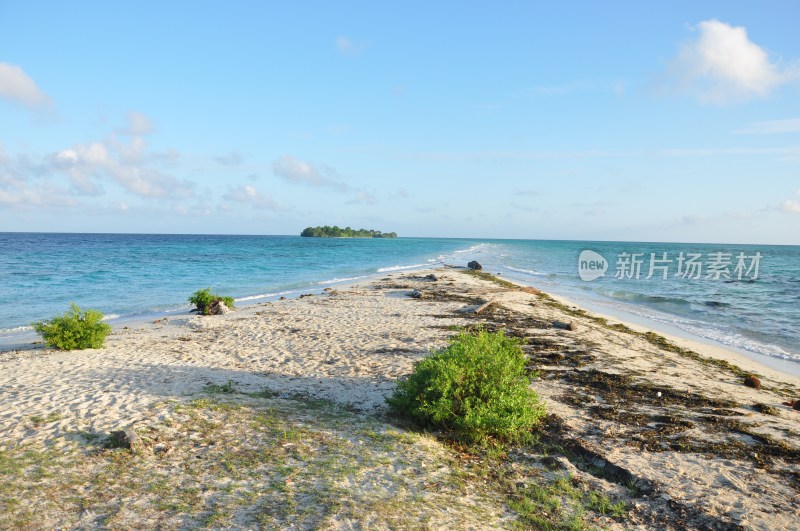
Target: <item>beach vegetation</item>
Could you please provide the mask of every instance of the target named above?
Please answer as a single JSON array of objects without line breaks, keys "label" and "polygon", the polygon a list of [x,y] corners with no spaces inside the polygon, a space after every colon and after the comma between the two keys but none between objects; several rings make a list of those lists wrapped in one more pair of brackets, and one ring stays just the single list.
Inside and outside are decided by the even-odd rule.
[{"label": "beach vegetation", "polygon": [[219,301],[223,302],[228,308],[234,308],[234,299],[229,296],[222,296],[212,293],[210,288],[205,288],[197,291],[188,298],[189,303],[195,305],[198,311],[204,315],[208,315],[212,304]]},{"label": "beach vegetation", "polygon": [[60,412],[50,412],[47,416],[35,415],[30,417],[31,422],[37,427],[43,424],[48,423],[55,422],[64,418]]},{"label": "beach vegetation", "polygon": [[69,310],[62,316],[57,316],[49,320],[33,323],[34,330],[41,335],[46,345],[62,350],[74,350],[96,348],[102,348],[106,337],[111,331],[111,327],[103,321],[103,314],[96,310],[82,310],[73,302]]},{"label": "beach vegetation", "polygon": [[344,238],[397,238],[396,232],[383,232],[378,230],[368,229],[353,229],[350,227],[341,228],[337,226],[329,226],[310,227],[305,228],[301,233],[302,237]]},{"label": "beach vegetation", "polygon": [[393,395],[386,400],[391,410],[396,415],[409,418],[419,424],[443,429],[459,441],[483,447],[528,441],[531,437],[532,431],[544,414],[544,409],[525,372],[525,357],[521,349],[519,340],[505,336],[503,332],[490,332],[479,330],[473,333],[462,333],[456,336],[448,346],[416,364],[414,371],[407,379],[400,381]]},{"label": "beach vegetation", "polygon": [[207,384],[205,388],[205,392],[212,394],[220,394],[218,393],[229,394],[234,393],[235,391],[232,380],[228,380],[227,384]]}]

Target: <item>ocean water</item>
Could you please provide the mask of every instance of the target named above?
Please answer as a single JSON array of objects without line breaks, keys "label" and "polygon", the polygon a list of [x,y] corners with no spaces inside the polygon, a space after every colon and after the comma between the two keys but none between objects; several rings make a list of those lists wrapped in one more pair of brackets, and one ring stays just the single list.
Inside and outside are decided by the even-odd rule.
[{"label": "ocean water", "polygon": [[[31,341],[34,336],[29,324],[64,312],[70,302],[103,311],[112,323],[190,311],[187,297],[200,288],[211,287],[214,292],[234,296],[241,304],[317,291],[337,283],[441,264],[463,265],[477,259],[487,271],[564,296],[595,309],[632,314],[655,326],[663,325],[740,350],[800,364],[800,247],[735,245],[415,238],[381,239],[323,239],[282,236],[156,235],[0,233],[0,285],[6,304],[0,305],[0,348]],[[600,277],[587,282],[579,276],[579,258],[584,250],[592,250],[605,260],[608,270]],[[685,266],[690,254],[701,268],[699,274]],[[632,263],[623,252],[641,261],[638,279]],[[652,254],[656,260],[653,275],[648,278]],[[741,255],[743,268],[736,269]],[[684,258],[679,271],[681,252]]]}]

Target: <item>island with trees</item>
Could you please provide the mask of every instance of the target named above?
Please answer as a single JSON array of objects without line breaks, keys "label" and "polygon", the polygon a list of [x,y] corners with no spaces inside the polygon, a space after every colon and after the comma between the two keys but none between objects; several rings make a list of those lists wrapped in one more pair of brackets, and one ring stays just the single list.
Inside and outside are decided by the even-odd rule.
[{"label": "island with trees", "polygon": [[351,227],[341,228],[337,226],[327,226],[307,227],[301,233],[302,237],[344,238],[397,238],[396,232],[385,232],[369,229],[352,229]]}]

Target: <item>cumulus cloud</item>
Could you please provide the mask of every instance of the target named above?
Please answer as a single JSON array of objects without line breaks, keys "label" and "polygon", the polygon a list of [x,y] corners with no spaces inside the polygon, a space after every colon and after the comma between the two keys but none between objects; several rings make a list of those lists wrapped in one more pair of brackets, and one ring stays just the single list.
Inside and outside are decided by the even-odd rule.
[{"label": "cumulus cloud", "polygon": [[779,134],[800,132],[800,118],[791,119],[774,120],[754,122],[734,131],[733,134],[752,135],[762,135]]},{"label": "cumulus cloud", "polygon": [[96,142],[88,144],[77,144],[54,154],[50,159],[53,167],[69,175],[71,184],[76,193],[87,195],[96,195],[102,193],[102,188],[94,181],[109,178],[131,193],[146,198],[167,198],[188,197],[194,194],[191,183],[180,180],[154,167],[150,163],[155,160],[174,157],[173,153],[163,154],[149,152],[146,142],[140,137],[134,137],[128,144],[124,143],[112,138],[104,142]]},{"label": "cumulus cloud", "polygon": [[[117,185],[130,194],[147,199],[157,199],[171,202],[196,197],[194,184],[171,175],[166,169],[178,159],[179,155],[175,150],[159,151],[153,150],[141,135],[119,137],[119,130],[103,140],[77,144],[43,155],[18,154],[8,155],[0,144],[0,202],[22,208],[30,205],[78,206],[77,196],[100,196],[106,193],[105,188],[109,183]],[[149,120],[140,120],[141,115],[134,113],[128,129],[131,134],[135,132],[144,134],[152,130]]]},{"label": "cumulus cloud", "polygon": [[[794,199],[788,199],[779,204],[778,209],[786,213],[795,214],[800,214],[800,200]],[[800,198],[800,190],[798,190],[796,194],[797,197]]]},{"label": "cumulus cloud", "polygon": [[800,201],[794,200],[786,200],[780,205],[780,209],[785,212],[795,214],[800,214]]},{"label": "cumulus cloud", "polygon": [[0,150],[0,205],[11,208],[19,209],[49,207],[61,207],[72,206],[76,204],[75,198],[71,196],[67,190],[47,180],[36,179],[27,172],[19,171],[19,167],[15,167],[14,161]]},{"label": "cumulus cloud", "polygon": [[256,188],[250,185],[244,185],[238,187],[232,188],[223,196],[223,200],[241,204],[247,204],[257,209],[276,210],[281,210],[280,206],[275,202],[271,195],[259,192]]},{"label": "cumulus cloud", "polygon": [[735,27],[711,18],[696,25],[697,39],[685,43],[671,63],[668,73],[672,83],[676,83],[678,91],[696,96],[702,102],[722,105],[754,98],[767,98],[775,88],[798,77],[798,69],[794,67],[785,67],[778,61],[772,61],[765,49],[750,40],[745,27]]},{"label": "cumulus cloud", "polygon": [[30,110],[42,110],[52,107],[52,101],[36,84],[34,80],[25,73],[21,67],[7,63],[0,63],[0,98],[6,99],[16,104],[22,105]]},{"label": "cumulus cloud", "polygon": [[311,164],[298,159],[289,155],[284,155],[273,162],[272,168],[275,175],[293,184],[300,184],[309,186],[330,188],[342,192],[347,191],[350,187],[344,183],[335,180],[330,177],[336,173],[331,169],[326,167],[318,168]]},{"label": "cumulus cloud", "polygon": [[32,161],[30,157],[23,155],[8,155],[0,143],[0,205],[8,208],[21,209],[49,207],[63,207],[75,205],[77,201],[67,189],[48,179],[46,164],[39,163]]}]

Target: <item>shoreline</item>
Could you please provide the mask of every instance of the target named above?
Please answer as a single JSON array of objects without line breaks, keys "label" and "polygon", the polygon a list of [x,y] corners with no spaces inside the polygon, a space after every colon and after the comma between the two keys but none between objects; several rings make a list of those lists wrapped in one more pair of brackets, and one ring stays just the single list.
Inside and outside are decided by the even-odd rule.
[{"label": "shoreline", "polygon": [[[611,308],[601,307],[590,300],[575,301],[567,295],[562,295],[557,290],[545,292],[550,296],[568,305],[577,307],[607,319],[614,320],[640,331],[653,331],[672,341],[711,356],[725,359],[729,358],[742,365],[750,366],[754,372],[773,371],[787,376],[800,377],[800,362],[769,355],[729,345],[644,316],[631,313],[622,308]],[[462,266],[449,266],[443,263],[435,264],[417,264],[405,266],[388,266],[371,273],[351,278],[322,280],[307,288],[291,289],[268,294],[247,295],[236,299],[238,309],[278,300],[282,297],[295,299],[308,294],[319,295],[329,288],[344,288],[372,282],[381,276],[406,272],[417,272],[428,269],[435,270],[443,267],[458,269]],[[162,320],[179,318],[193,315],[193,310],[177,310],[145,312],[140,314],[110,318],[106,321],[116,330],[127,328],[147,327]],[[40,350],[44,348],[38,335],[30,329],[0,337],[0,354],[17,351]],[[499,271],[490,273],[522,287],[532,287],[539,289],[534,278],[528,281],[503,275]],[[455,253],[468,253],[470,249]]]},{"label": "shoreline", "polygon": [[775,357],[730,346],[717,341],[699,336],[673,326],[620,310],[613,312],[609,312],[605,309],[599,309],[595,306],[586,302],[576,303],[569,298],[548,292],[549,296],[568,306],[574,306],[611,321],[616,321],[641,333],[654,332],[683,347],[700,353],[707,356],[730,361],[738,365],[747,367],[754,372],[769,372],[779,375],[800,378],[800,362]]},{"label": "shoreline", "polygon": [[[319,295],[329,288],[350,286],[375,280],[382,275],[403,271],[413,271],[424,268],[436,267],[436,264],[418,264],[409,266],[390,266],[374,272],[351,278],[336,278],[317,281],[312,285],[305,288],[294,288],[273,293],[246,295],[235,299],[237,308],[245,308],[250,306],[278,300],[282,297],[289,299],[295,299],[308,294]],[[121,330],[125,328],[145,327],[163,319],[171,319],[195,315],[191,305],[187,303],[185,308],[160,311],[144,311],[134,314],[110,317],[106,316],[104,320],[116,330]],[[22,331],[17,328],[8,330],[5,335],[0,336],[0,354],[13,351],[32,350],[40,350],[44,348],[41,344],[41,337],[33,331],[32,327],[26,325]],[[41,318],[46,319],[54,316]]]},{"label": "shoreline", "polygon": [[[229,425],[247,448],[284,440],[288,450],[336,435],[343,438],[338,448],[362,448],[380,454],[381,468],[361,456],[335,480],[348,488],[322,489],[330,501],[330,519],[315,524],[335,528],[388,518],[385,503],[401,493],[408,511],[390,512],[400,528],[422,515],[433,525],[454,528],[510,528],[520,522],[518,485],[562,485],[564,481],[626,508],[625,519],[584,506],[586,524],[612,529],[641,528],[729,527],[791,529],[800,511],[800,414],[781,403],[800,398],[800,378],[759,369],[761,390],[744,386],[742,375],[751,370],[729,353],[689,352],[685,346],[582,310],[562,300],[490,275],[462,269],[426,269],[390,273],[307,297],[251,304],[223,316],[183,315],[136,329],[114,330],[104,349],[69,352],[41,350],[6,353],[0,358],[0,453],[11,462],[25,463],[37,452],[57,452],[62,458],[46,462],[50,472],[33,480],[23,474],[8,482],[40,508],[41,522],[52,527],[119,525],[201,525],[210,500],[236,485],[249,492],[255,488],[219,462],[233,463],[228,446],[237,444],[222,429]],[[501,466],[510,483],[477,475],[475,456],[464,458],[435,433],[420,432],[388,417],[384,399],[419,360],[446,345],[454,330],[478,326],[523,339],[533,385],[549,413],[535,446],[510,452],[502,462],[487,461],[487,471]],[[270,460],[278,453],[263,454],[271,474],[283,474],[280,485],[304,484],[315,497],[333,472],[314,458],[335,451],[329,442],[294,455],[292,468]],[[208,495],[167,510],[148,494],[157,490],[162,463],[171,463],[167,498],[200,481],[194,462],[218,471],[214,480],[202,480]],[[96,477],[122,457],[128,464],[106,480],[137,502],[121,513],[114,494],[84,486],[84,512],[70,491],[77,487],[55,482],[54,478]],[[144,449],[127,455],[98,447],[111,431],[134,428],[144,442]],[[226,502],[222,525],[252,528],[252,498],[242,497]],[[303,511],[285,520],[286,491],[262,485],[277,504],[270,512],[273,524],[292,527]],[[264,440],[257,419],[274,409],[291,422]],[[19,523],[26,513],[18,506],[0,503],[0,517]],[[341,503],[343,496],[368,509],[369,518]],[[431,470],[452,471],[458,479],[432,479]],[[405,470],[408,461],[437,464]],[[306,434],[300,439],[286,439],[295,431]],[[562,498],[563,507],[576,503],[574,498]],[[249,456],[239,467],[254,466]],[[361,478],[372,478],[363,490]],[[467,507],[484,507],[474,514]]]}]

